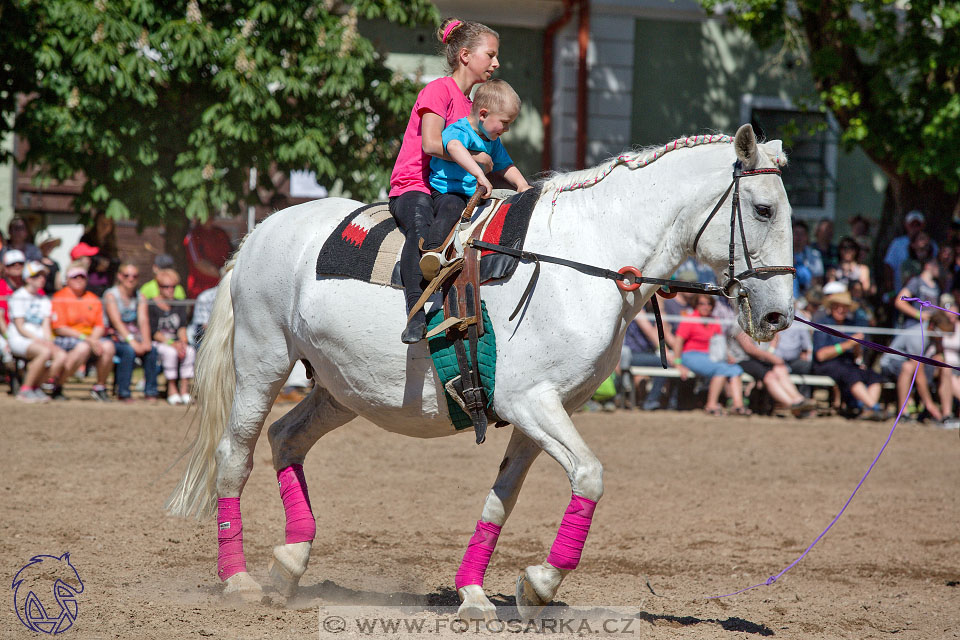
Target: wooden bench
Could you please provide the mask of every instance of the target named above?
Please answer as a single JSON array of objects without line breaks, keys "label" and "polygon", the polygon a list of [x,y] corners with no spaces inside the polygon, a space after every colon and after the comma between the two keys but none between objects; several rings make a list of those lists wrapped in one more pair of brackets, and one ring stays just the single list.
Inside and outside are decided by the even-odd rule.
[{"label": "wooden bench", "polygon": [[[664,369],[658,366],[634,366],[629,368],[630,380],[625,379],[622,386],[626,395],[625,402],[632,406],[636,406],[636,393],[632,380],[632,376],[675,378],[680,378],[680,371],[676,368]],[[811,374],[791,374],[790,379],[797,386],[808,386],[829,389],[837,387],[834,380],[828,376]],[[754,378],[747,373],[742,373],[741,378],[745,385],[755,382]],[[883,384],[883,389],[895,389],[897,385],[893,382],[887,382]],[[697,377],[691,370],[687,379],[693,379]]]}]

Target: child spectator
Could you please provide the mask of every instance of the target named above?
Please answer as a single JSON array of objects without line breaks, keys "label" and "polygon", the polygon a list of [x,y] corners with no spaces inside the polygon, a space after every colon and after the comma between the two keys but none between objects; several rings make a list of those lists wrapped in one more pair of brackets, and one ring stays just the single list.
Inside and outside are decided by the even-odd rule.
[{"label": "child spectator", "polygon": [[500,137],[518,117],[521,106],[520,98],[507,82],[495,79],[480,85],[475,92],[470,114],[446,127],[442,132],[443,149],[454,161],[435,157],[431,159],[429,182],[436,212],[424,245],[425,252],[419,263],[425,279],[432,280],[448,262],[439,250],[469,201],[479,186],[487,198],[492,194],[492,185],[471,154],[477,152],[487,153],[493,161],[493,172],[498,173],[519,192],[527,191],[530,186],[515,165],[503,146]]},{"label": "child spectator", "polygon": [[[167,383],[167,400],[170,405],[188,404],[192,401],[189,392],[189,381],[193,378],[195,353],[194,348],[188,344],[186,329],[188,323],[186,309],[181,305],[172,305],[174,291],[179,281],[179,275],[173,269],[163,269],[156,275],[160,293],[149,307],[149,324],[154,347],[157,351]],[[179,379],[179,390],[176,384]]]},{"label": "child spectator", "polygon": [[130,387],[135,358],[142,357],[144,373],[144,394],[148,402],[155,402],[158,394],[157,385],[157,353],[152,343],[147,299],[137,292],[138,270],[135,264],[125,262],[119,266],[116,285],[104,293],[104,306],[109,327],[119,361],[115,373],[118,399],[123,402],[132,402]]},{"label": "child spectator", "polygon": [[7,336],[11,351],[14,356],[28,361],[23,382],[17,397],[21,402],[34,403],[50,402],[50,398],[40,389],[40,383],[49,376],[56,378],[62,374],[67,354],[51,340],[51,301],[41,293],[47,273],[41,262],[30,261],[24,268],[24,286],[16,290],[9,300],[10,323]]},{"label": "child spectator", "polygon": [[903,297],[914,297],[933,302],[939,300],[941,292],[938,285],[939,267],[938,261],[931,257],[924,262],[919,275],[912,277],[898,293],[894,304],[896,309],[902,314],[901,324],[904,329],[913,327],[922,320],[922,311],[913,304],[902,300]]},{"label": "child spectator", "polygon": [[[705,323],[682,321],[676,329],[674,352],[681,354],[674,362],[680,367],[681,379],[686,379],[691,371],[701,377],[710,378],[707,401],[704,410],[710,416],[723,416],[723,410],[719,402],[720,393],[728,383],[728,394],[732,401],[734,414],[749,416],[750,412],[743,404],[743,394],[741,376],[743,369],[738,365],[725,362],[712,360],[710,356],[710,341],[713,336],[723,336],[724,331],[722,326],[717,322]],[[695,310],[691,318],[707,318],[711,316],[715,305],[714,300],[708,295],[700,295],[696,297]]]},{"label": "child spectator", "polygon": [[95,294],[87,290],[88,272],[79,262],[72,262],[66,272],[66,285],[52,297],[52,327],[55,334],[55,343],[68,354],[65,364],[65,369],[56,383],[52,395],[54,399],[63,398],[62,386],[68,377],[89,361],[94,362],[96,367],[96,381],[90,393],[95,400],[105,402],[110,400],[106,387],[106,381],[113,368],[114,342],[105,336],[104,314],[101,301]]},{"label": "child spectator", "polygon": [[839,261],[831,271],[831,280],[845,283],[849,289],[852,282],[856,281],[861,283],[865,295],[874,295],[875,287],[872,281],[869,266],[859,261],[859,246],[853,238],[846,236],[840,240],[838,248]]},{"label": "child spectator", "polygon": [[[159,289],[157,283],[156,276],[161,270],[174,268],[175,260],[168,254],[159,254],[155,256],[152,268],[154,278],[143,284],[140,288],[140,293],[145,299],[150,300],[156,298],[159,294]],[[186,291],[179,283],[176,287],[173,298],[177,300],[182,300],[186,299]]]}]

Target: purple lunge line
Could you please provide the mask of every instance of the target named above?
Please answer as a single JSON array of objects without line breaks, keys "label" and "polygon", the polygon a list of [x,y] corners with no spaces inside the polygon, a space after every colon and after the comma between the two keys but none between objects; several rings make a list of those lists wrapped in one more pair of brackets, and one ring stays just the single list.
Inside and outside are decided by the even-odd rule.
[{"label": "purple lunge line", "polygon": [[[718,599],[734,596],[759,587],[771,585],[802,560],[836,523],[849,505],[879,460],[882,454],[892,439],[893,435],[912,392],[918,368],[914,370],[908,392],[903,404],[900,408],[895,421],[884,443],[871,464],[839,512],[829,524],[814,540],[799,557],[778,573],[770,577],[764,582],[753,585],[731,593],[707,597],[707,599]],[[925,357],[902,353],[864,340],[859,340],[843,333],[815,323],[796,318],[795,319],[829,334],[854,340],[862,345],[913,359],[922,362],[944,367],[949,366],[939,361],[929,359]],[[956,315],[960,315],[951,311],[937,307],[928,301],[915,298],[902,297],[902,301],[917,302],[923,307],[931,306]],[[920,322],[921,345],[924,341],[923,322]]]}]

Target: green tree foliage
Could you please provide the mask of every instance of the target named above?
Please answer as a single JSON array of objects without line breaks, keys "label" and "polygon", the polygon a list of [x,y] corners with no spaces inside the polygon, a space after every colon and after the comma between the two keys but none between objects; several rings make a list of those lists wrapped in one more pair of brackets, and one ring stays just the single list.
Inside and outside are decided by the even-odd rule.
[{"label": "green tree foliage", "polygon": [[[809,68],[822,104],[834,114],[842,129],[842,141],[848,146],[859,145],[889,178],[887,217],[918,207],[933,216],[933,228],[942,230],[951,214],[957,213],[960,183],[960,4],[938,0],[913,0],[909,3],[886,0],[728,0],[699,0],[707,10],[727,9],[733,22],[746,30],[761,47],[789,47]],[[900,225],[887,225],[895,231]]]},{"label": "green tree foliage", "polygon": [[29,98],[15,118],[14,130],[30,142],[26,161],[43,169],[43,177],[59,181],[82,171],[88,181],[74,204],[79,211],[102,210],[113,218],[186,228],[186,218],[203,220],[224,208],[230,212],[244,195],[248,168],[255,167],[268,190],[270,169],[311,169],[328,185],[339,179],[346,191],[359,198],[374,197],[386,183],[418,87],[387,69],[379,52],[357,32],[357,20],[382,18],[404,26],[438,21],[434,7],[426,0],[250,0],[165,2],[160,0],[0,0],[4,34],[0,42],[0,107],[9,113],[14,90]]}]

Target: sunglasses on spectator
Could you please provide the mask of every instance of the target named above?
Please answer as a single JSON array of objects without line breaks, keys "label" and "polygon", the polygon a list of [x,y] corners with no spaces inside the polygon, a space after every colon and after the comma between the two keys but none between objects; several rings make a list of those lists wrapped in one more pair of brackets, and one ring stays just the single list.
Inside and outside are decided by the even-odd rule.
[{"label": "sunglasses on spectator", "polygon": [[71,275],[69,279],[87,279],[87,275],[83,274],[76,274],[72,276]]},{"label": "sunglasses on spectator", "polygon": [[165,285],[163,284],[159,284],[158,287],[160,289],[175,289],[176,285],[174,284]]},{"label": "sunglasses on spectator", "polygon": [[140,276],[139,275],[138,273],[120,273],[119,276],[123,278],[134,279]]}]

